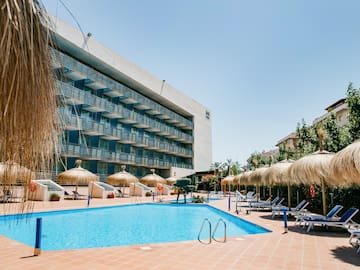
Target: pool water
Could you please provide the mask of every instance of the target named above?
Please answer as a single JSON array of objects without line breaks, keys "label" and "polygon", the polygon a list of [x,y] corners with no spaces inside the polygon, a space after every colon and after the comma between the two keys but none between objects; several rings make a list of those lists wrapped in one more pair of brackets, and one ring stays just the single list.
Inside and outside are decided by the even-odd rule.
[{"label": "pool water", "polygon": [[[207,205],[196,205],[192,204],[186,205],[160,204],[138,204],[109,207],[34,213],[29,216],[17,215],[0,216],[0,234],[31,246],[35,245],[36,218],[42,217],[41,250],[60,250],[131,245],[196,240],[202,223],[205,218],[210,219],[213,229],[217,221],[221,218],[227,223],[227,236],[235,236],[249,234],[265,233],[269,231],[261,227],[231,215],[227,213]],[[215,238],[223,238],[223,227],[220,226]],[[208,237],[209,231],[207,226],[200,238]]]}]

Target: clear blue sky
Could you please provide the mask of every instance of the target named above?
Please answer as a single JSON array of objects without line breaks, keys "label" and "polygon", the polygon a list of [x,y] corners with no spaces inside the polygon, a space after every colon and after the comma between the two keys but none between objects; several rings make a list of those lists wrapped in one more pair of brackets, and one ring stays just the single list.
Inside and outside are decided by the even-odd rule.
[{"label": "clear blue sky", "polygon": [[[325,113],[323,109],[345,95],[348,82],[353,81],[356,87],[360,87],[360,26],[359,21],[360,1],[310,0],[299,1],[295,0],[144,0],[62,0],[71,11],[85,33],[92,32],[92,37],[119,54],[143,68],[209,108],[212,113],[213,137],[213,161],[223,161],[230,159],[244,163],[252,152],[273,149],[277,141],[296,129],[297,122],[304,118],[307,123],[311,123],[313,119]],[[45,8],[76,27],[76,23],[58,0],[43,0]]]}]

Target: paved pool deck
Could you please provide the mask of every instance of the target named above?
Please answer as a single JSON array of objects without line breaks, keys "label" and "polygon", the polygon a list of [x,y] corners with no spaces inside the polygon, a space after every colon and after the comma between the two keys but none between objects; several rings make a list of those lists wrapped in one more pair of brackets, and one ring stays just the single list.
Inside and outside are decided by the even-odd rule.
[{"label": "paved pool deck", "polygon": [[[97,248],[89,249],[58,251],[42,251],[41,256],[33,256],[34,252],[33,248],[0,235],[0,269],[12,270],[21,269],[31,270],[84,269],[89,270],[108,269],[122,269],[141,270],[162,269],[166,270],[203,269],[245,269],[249,270],[280,269],[296,269],[303,270],[324,269],[328,270],[337,269],[360,269],[360,257],[348,242],[349,232],[338,230],[325,231],[319,228],[307,234],[301,227],[295,225],[293,220],[288,221],[289,229],[288,233],[284,233],[283,222],[281,218],[271,219],[271,212],[261,212],[253,211],[248,215],[244,209],[237,214],[234,209],[235,205],[231,203],[231,208],[229,212],[244,219],[273,231],[269,233],[228,238],[226,243],[213,242],[209,245],[202,244],[197,241],[144,245],[137,245],[125,247]],[[87,207],[87,200],[64,200],[59,202],[36,202],[32,204],[33,211],[43,211],[65,209],[83,208]],[[117,198],[113,199],[91,199],[91,207],[95,207],[140,202],[133,198]],[[212,206],[228,211],[228,199],[209,202]],[[0,207],[0,213],[9,210],[3,203]],[[153,198],[142,198],[141,202],[150,202]],[[16,209],[15,204],[9,209]],[[163,197],[163,199],[170,199],[170,197]]]}]

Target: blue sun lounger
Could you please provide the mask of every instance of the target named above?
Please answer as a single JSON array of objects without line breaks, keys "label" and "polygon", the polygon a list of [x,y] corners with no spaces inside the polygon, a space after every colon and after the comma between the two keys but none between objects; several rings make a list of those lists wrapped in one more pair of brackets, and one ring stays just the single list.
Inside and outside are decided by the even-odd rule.
[{"label": "blue sun lounger", "polygon": [[275,207],[272,208],[272,218],[273,218],[277,215],[282,215],[286,210],[286,214],[295,216],[305,212],[307,210],[305,209],[309,203],[305,200],[303,200],[294,208],[289,208],[285,206]]},{"label": "blue sun lounger", "polygon": [[351,208],[350,208],[343,214],[339,220],[327,220],[319,219],[307,220],[305,221],[308,226],[307,231],[308,232],[313,228],[315,224],[318,224],[323,226],[338,227],[346,229],[349,229],[352,225],[359,226],[360,226],[359,224],[353,222],[351,219],[359,210],[359,209],[353,207]]},{"label": "blue sun lounger", "polygon": [[296,216],[296,222],[294,223],[301,225],[303,221],[306,224],[307,219],[308,220],[316,220],[333,221],[338,220],[341,218],[336,215],[342,210],[343,206],[341,205],[335,205],[325,216],[323,215],[313,213],[309,212],[301,213],[300,214]]},{"label": "blue sun lounger", "polygon": [[[360,227],[359,227],[355,229],[348,229],[348,232],[351,234],[349,240],[350,245],[357,247],[357,253],[360,254]],[[352,240],[355,239],[355,241]]]}]

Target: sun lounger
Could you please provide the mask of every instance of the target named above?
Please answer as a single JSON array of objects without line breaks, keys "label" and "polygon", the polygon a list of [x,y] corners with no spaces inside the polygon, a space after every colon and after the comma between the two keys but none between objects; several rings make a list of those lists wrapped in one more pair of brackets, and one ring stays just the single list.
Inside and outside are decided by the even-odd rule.
[{"label": "sun lounger", "polygon": [[305,221],[308,226],[307,231],[308,232],[312,229],[315,224],[318,224],[324,226],[338,227],[347,229],[351,228],[352,225],[356,226],[360,226],[359,224],[353,222],[351,219],[359,210],[357,208],[351,207],[353,208],[350,208],[343,214],[339,220],[332,220],[326,221],[328,220],[319,219],[307,220]]},{"label": "sun lounger", "polygon": [[86,195],[80,194],[76,191],[72,191],[74,198],[74,200],[87,199],[88,196]]},{"label": "sun lounger", "polygon": [[250,208],[263,208],[261,209],[267,208],[271,208],[276,206],[281,201],[279,200],[283,201],[278,197],[276,197],[271,201],[269,197],[269,199],[265,201],[254,202],[250,202]]},{"label": "sun lounger", "polygon": [[10,190],[7,190],[4,195],[0,196],[0,199],[2,203],[8,203],[12,195]]},{"label": "sun lounger", "polygon": [[313,213],[309,212],[301,213],[300,214],[296,216],[296,222],[294,223],[301,225],[303,221],[304,222],[306,223],[307,220],[315,220],[313,219],[320,220],[329,221],[334,220],[338,220],[341,218],[336,215],[341,211],[341,209],[344,207],[341,205],[335,205],[325,216],[323,215]]},{"label": "sun lounger", "polygon": [[239,199],[239,201],[244,201],[242,202],[246,201],[247,202],[256,201],[256,195],[253,191],[249,191],[246,195],[244,195],[239,192],[236,193]]},{"label": "sun lounger", "polygon": [[303,200],[294,208],[290,208],[283,206],[277,207],[273,207],[272,210],[272,218],[273,218],[277,215],[282,215],[286,210],[286,214],[295,216],[305,212],[307,210],[305,209],[309,203],[305,200]]},{"label": "sun lounger", "polygon": [[[349,233],[351,234],[349,240],[350,245],[357,247],[357,253],[360,254],[360,227],[359,227],[355,229],[348,229]],[[355,241],[352,240],[355,239]]]}]

